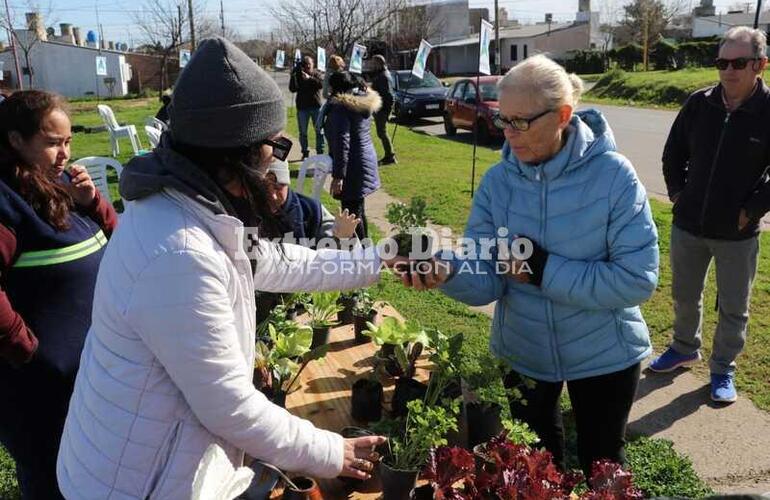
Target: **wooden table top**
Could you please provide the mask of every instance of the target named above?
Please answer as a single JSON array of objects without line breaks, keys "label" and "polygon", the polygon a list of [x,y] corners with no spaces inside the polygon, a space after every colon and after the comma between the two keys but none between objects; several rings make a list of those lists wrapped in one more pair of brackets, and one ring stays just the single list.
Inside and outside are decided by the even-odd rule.
[{"label": "wooden table top", "polygon": [[[374,343],[356,344],[354,337],[354,326],[350,324],[331,329],[329,340],[330,348],[325,358],[310,363],[300,375],[301,387],[287,396],[286,408],[293,414],[309,420],[318,427],[337,432],[348,426],[363,426],[363,423],[354,421],[351,415],[351,393],[353,382],[370,374],[373,366],[373,357],[378,348]],[[343,482],[339,479],[319,480],[325,500],[349,499],[370,500],[382,498],[380,493],[349,492]],[[378,322],[388,316],[401,317],[397,311],[388,305],[378,306],[380,312]],[[392,380],[385,383],[385,402],[390,400],[394,384]]]}]

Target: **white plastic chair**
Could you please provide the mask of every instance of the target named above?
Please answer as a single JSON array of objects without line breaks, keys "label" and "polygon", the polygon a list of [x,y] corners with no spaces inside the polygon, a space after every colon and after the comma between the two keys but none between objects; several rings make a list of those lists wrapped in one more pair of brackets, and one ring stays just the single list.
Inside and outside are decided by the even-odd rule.
[{"label": "white plastic chair", "polygon": [[85,157],[71,163],[85,167],[96,187],[112,204],[117,200],[112,199],[109,188],[107,174],[107,168],[112,167],[116,172],[119,180],[122,170],[122,166],[120,162],[112,158],[104,157]]},{"label": "white plastic chair", "polygon": [[144,127],[151,149],[155,149],[159,144],[162,131],[152,126],[146,125]]},{"label": "white plastic chair", "polygon": [[166,123],[154,117],[147,117],[145,120],[145,125],[155,128],[161,131],[165,131],[168,127]]},{"label": "white plastic chair", "polygon": [[139,153],[142,147],[138,134],[134,125],[130,125],[120,126],[117,121],[112,110],[109,106],[101,104],[97,106],[100,115],[109,132],[112,149],[112,154],[115,158],[120,152],[118,138],[129,138],[135,155]]},{"label": "white plastic chair", "polygon": [[327,178],[332,171],[333,165],[332,159],[329,155],[324,154],[320,155],[314,155],[309,157],[300,165],[295,192],[302,194],[304,189],[304,182],[308,173],[312,171],[313,179],[313,186],[312,197],[316,200],[320,200],[320,194],[323,188]]}]

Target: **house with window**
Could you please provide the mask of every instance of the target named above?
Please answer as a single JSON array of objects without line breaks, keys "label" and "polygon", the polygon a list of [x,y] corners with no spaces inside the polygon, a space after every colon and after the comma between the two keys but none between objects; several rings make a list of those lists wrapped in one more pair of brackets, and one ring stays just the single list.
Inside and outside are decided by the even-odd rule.
[{"label": "house with window", "polygon": [[15,30],[15,39],[19,41],[16,49],[21,75],[17,75],[15,60],[10,45],[6,45],[0,52],[0,88],[19,88],[20,78],[25,89],[33,88],[55,92],[66,97],[98,96],[107,97],[120,97],[132,92],[140,92],[145,89],[159,89],[161,84],[160,74],[164,75],[164,86],[168,87],[174,81],[179,70],[177,57],[166,58],[166,71],[162,72],[164,60],[158,56],[129,51],[127,44],[96,40],[96,33],[90,32],[83,38],[79,28],[66,23],[60,24],[60,34],[56,34],[53,28],[45,29],[38,13],[27,13],[27,28]]},{"label": "house with window", "polygon": [[[585,50],[594,49],[601,46],[602,38],[599,28],[599,13],[590,11],[590,3],[586,0],[580,0],[580,9],[573,22],[551,22],[551,17],[547,14],[545,22],[528,25],[515,25],[499,29],[500,47],[500,64],[503,70],[507,70],[526,58],[536,54],[545,54],[554,59],[563,60],[570,58],[570,52],[579,49]],[[476,74],[478,67],[479,35],[471,36],[439,44],[432,51],[430,65],[435,74],[443,75]],[[489,49],[491,54],[495,53],[494,38]]]}]

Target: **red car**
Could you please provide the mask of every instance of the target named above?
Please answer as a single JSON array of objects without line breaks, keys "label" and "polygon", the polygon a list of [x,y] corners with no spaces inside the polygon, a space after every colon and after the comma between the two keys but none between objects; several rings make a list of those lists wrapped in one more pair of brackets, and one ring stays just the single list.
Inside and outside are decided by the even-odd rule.
[{"label": "red car", "polygon": [[[452,87],[445,102],[444,122],[446,134],[450,136],[455,135],[457,129],[473,130],[475,121],[478,125],[478,143],[483,144],[488,144],[494,139],[503,138],[503,131],[497,128],[493,123],[494,116],[499,112],[497,83],[503,76],[484,76],[479,78],[479,84],[481,91],[481,100],[477,103],[478,90],[476,84],[476,78],[469,78],[456,81]],[[476,110],[478,104],[478,115]]]}]

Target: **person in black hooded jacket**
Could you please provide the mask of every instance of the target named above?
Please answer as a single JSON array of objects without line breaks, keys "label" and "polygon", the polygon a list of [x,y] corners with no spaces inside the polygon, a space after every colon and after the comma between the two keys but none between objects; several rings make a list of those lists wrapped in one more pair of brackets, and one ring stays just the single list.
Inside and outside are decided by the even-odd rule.
[{"label": "person in black hooded jacket", "polygon": [[366,220],[364,198],[380,187],[377,158],[370,132],[372,115],[381,108],[381,99],[378,93],[366,87],[365,83],[347,72],[333,74],[329,81],[333,96],[329,99],[325,129],[333,162],[331,192],[332,196],[340,200],[342,208],[362,219],[356,230],[357,237],[362,240],[367,237]]}]

